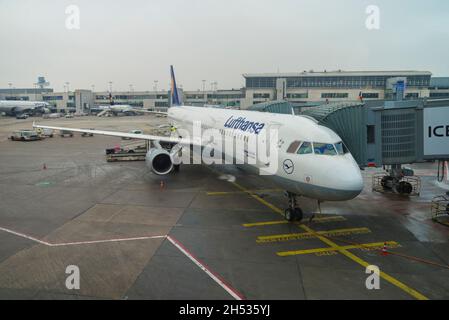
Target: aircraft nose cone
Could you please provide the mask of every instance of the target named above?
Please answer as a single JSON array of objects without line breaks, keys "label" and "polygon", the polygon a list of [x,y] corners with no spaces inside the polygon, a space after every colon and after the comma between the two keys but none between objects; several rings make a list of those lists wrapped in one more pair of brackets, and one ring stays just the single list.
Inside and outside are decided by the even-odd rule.
[{"label": "aircraft nose cone", "polygon": [[334,189],[338,195],[339,200],[348,200],[352,199],[356,197],[362,192],[364,184],[362,175],[357,165],[351,164],[338,165],[328,170],[326,175],[331,182],[332,186],[332,189]]},{"label": "aircraft nose cone", "polygon": [[347,174],[342,175],[342,176],[339,187],[344,190],[361,192],[363,188],[363,179],[359,168],[357,167],[353,167],[353,168],[343,171]]}]

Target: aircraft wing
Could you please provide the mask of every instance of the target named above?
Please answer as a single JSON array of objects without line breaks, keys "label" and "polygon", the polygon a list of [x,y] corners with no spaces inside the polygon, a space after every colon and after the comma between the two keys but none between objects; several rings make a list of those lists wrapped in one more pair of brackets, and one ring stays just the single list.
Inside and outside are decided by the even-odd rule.
[{"label": "aircraft wing", "polygon": [[61,130],[75,132],[85,133],[89,133],[108,136],[123,137],[134,139],[137,139],[155,141],[170,142],[177,143],[185,145],[191,145],[189,144],[197,145],[201,145],[201,141],[194,140],[185,138],[179,138],[167,136],[161,136],[142,134],[137,134],[121,132],[90,129],[82,129],[76,128],[60,127],[41,125],[35,124],[33,121],[33,128],[39,128],[57,130]]},{"label": "aircraft wing", "polygon": [[134,108],[130,110],[143,113],[146,113],[157,114],[167,116],[168,114],[167,112],[155,111],[146,110],[140,109],[134,109]]}]

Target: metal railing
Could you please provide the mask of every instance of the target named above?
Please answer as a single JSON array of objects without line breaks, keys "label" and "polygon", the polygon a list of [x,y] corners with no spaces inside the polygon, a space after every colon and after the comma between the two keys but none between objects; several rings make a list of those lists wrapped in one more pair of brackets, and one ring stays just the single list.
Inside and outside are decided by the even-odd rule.
[{"label": "metal railing", "polygon": [[440,195],[442,196],[437,196],[432,199],[431,206],[431,217],[433,221],[449,226],[449,196]]}]

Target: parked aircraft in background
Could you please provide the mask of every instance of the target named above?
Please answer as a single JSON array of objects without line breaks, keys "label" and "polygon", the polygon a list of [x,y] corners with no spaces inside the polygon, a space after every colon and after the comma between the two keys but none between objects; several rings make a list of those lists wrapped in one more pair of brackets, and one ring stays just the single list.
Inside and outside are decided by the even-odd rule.
[{"label": "parked aircraft in background", "polygon": [[36,113],[34,112],[42,113],[46,113],[50,112],[50,107],[49,103],[40,101],[32,101],[10,100],[0,100],[0,112],[4,112],[6,115],[15,116],[19,114],[26,113]]}]

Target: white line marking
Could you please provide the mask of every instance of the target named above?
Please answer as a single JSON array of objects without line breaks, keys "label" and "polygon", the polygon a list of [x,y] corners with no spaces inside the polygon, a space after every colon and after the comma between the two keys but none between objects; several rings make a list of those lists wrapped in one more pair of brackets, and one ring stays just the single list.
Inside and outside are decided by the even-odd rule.
[{"label": "white line marking", "polygon": [[63,246],[77,245],[102,243],[115,242],[129,241],[153,239],[166,238],[166,235],[150,236],[133,237],[127,238],[106,239],[104,240],[81,241],[77,242],[57,243],[52,243],[41,240],[6,228],[0,227],[0,230],[4,231],[8,233],[13,234],[20,237],[25,238],[44,245],[52,247]]},{"label": "white line marking", "polygon": [[148,236],[125,238],[107,239],[103,240],[83,241],[76,242],[56,243],[52,243],[38,239],[34,237],[5,228],[1,227],[0,226],[0,230],[44,245],[52,247],[65,246],[76,245],[91,244],[112,242],[129,241],[140,240],[155,239],[166,238],[177,248],[192,261],[201,269],[211,278],[229,293],[234,299],[239,300],[245,300],[244,296],[225,282],[220,276],[216,274],[208,268],[205,264],[201,262],[191,253],[178,241],[171,237],[167,235],[152,236]]},{"label": "white line marking", "polygon": [[166,238],[166,236],[165,235],[161,235],[159,236],[149,236],[137,237],[125,238],[109,239],[103,240],[83,241],[78,242],[60,243],[50,244],[50,246],[68,246],[72,245],[91,244],[99,243],[116,242],[131,241],[138,240],[157,239],[162,238]]},{"label": "white line marking", "polygon": [[181,244],[181,243],[170,236],[167,236],[167,239],[177,248],[192,261],[201,269],[211,278],[229,293],[234,299],[239,300],[243,300],[245,299],[243,295],[229,285],[222,279],[217,275],[210,270],[205,264],[201,262]]},{"label": "white line marking", "polygon": [[12,230],[1,227],[0,226],[0,230],[4,231],[8,233],[13,234],[17,236],[31,240],[38,243],[43,244],[48,246],[52,244],[49,243],[30,236],[28,236],[24,234],[17,232],[16,232]]}]

